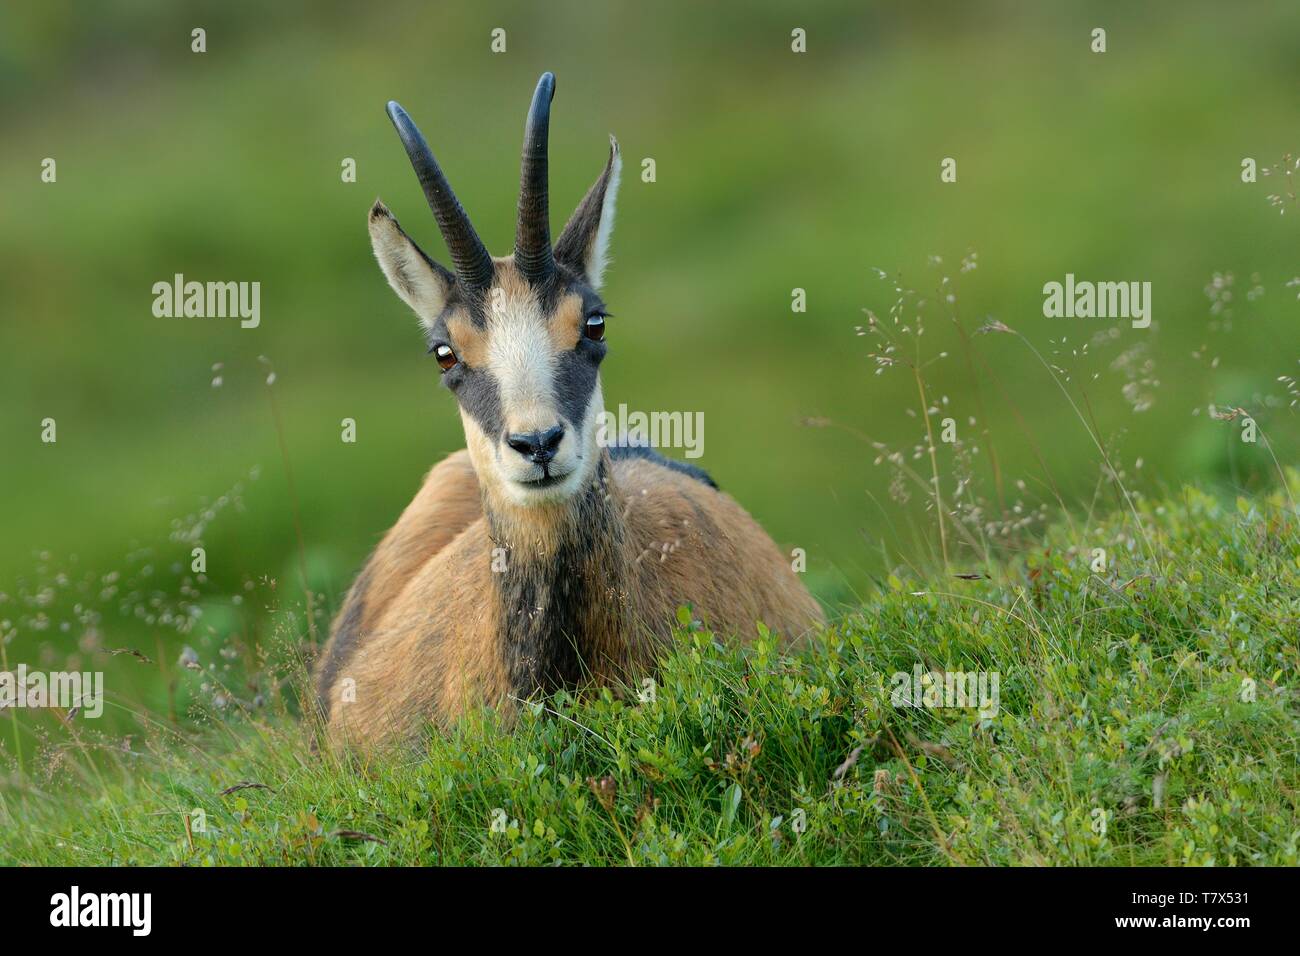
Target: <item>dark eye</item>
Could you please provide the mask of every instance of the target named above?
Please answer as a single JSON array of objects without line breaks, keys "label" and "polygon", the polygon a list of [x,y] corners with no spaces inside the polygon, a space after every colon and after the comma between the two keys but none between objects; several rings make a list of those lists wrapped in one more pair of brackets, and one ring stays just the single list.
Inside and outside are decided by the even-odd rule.
[{"label": "dark eye", "polygon": [[449,370],[457,365],[459,361],[453,349],[446,345],[442,344],[436,346],[433,350],[437,363],[443,371]]},{"label": "dark eye", "polygon": [[584,334],[586,338],[598,342],[603,341],[605,334],[605,317],[600,314],[594,314],[587,318],[584,329]]}]

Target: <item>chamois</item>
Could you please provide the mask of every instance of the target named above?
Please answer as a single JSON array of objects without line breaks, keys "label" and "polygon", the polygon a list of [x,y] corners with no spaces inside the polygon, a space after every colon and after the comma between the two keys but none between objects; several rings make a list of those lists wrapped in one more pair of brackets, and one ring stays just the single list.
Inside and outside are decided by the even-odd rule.
[{"label": "chamois", "polygon": [[514,255],[494,259],[480,240],[418,128],[396,101],[386,105],[447,246],[454,272],[429,258],[378,199],[368,214],[373,251],[392,289],[417,314],[445,385],[458,401],[467,447],[434,465],[414,499],[368,559],[344,601],[315,672],[329,743],[367,748],[411,739],[428,723],[444,728],[474,705],[503,705],[563,687],[626,682],[653,671],[656,656],[670,640],[676,608],[687,604],[717,632],[747,638],[760,620],[786,638],[804,633],[822,621],[822,611],[763,529],[701,470],[643,447],[605,447],[596,427],[604,407],[598,370],[606,351],[607,308],[600,297],[621,166],[619,146],[611,135],[609,160],[552,246],[548,214],[548,128],[555,78],[548,72],[538,82],[526,120]]}]

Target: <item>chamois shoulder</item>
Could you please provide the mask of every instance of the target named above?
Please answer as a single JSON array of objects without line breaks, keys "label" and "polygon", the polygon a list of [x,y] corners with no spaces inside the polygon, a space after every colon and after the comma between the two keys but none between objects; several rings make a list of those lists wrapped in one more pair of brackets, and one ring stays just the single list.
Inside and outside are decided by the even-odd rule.
[{"label": "chamois shoulder", "polygon": [[644,456],[614,462],[615,477],[625,504],[624,518],[628,549],[637,579],[637,587],[649,619],[669,618],[674,607],[689,603],[720,632],[751,638],[757,620],[788,637],[801,636],[824,619],[820,608],[791,569],[790,561],[755,520],[734,498],[684,472]]},{"label": "chamois shoulder", "polygon": [[373,582],[368,588],[367,603],[375,613],[404,587],[406,581],[431,557],[443,549],[467,527],[483,515],[478,480],[467,451],[462,449],[444,458],[427,473],[419,491],[395,524],[385,535],[367,563],[366,571]]},{"label": "chamois shoulder", "polygon": [[350,590],[335,621],[316,676],[324,697],[342,665],[351,658],[362,635],[371,629],[423,565],[483,515],[478,481],[467,451],[462,449],[446,457],[428,472],[418,493],[370,555]]}]

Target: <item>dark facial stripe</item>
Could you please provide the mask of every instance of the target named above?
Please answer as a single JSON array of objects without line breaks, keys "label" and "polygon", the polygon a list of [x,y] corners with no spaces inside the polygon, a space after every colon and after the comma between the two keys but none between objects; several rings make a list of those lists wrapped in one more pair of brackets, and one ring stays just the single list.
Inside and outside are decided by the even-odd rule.
[{"label": "dark facial stripe", "polygon": [[585,342],[575,350],[558,354],[554,379],[555,401],[560,414],[575,428],[579,428],[586,415],[597,380],[599,363],[604,353],[604,347],[590,342]]},{"label": "dark facial stripe", "polygon": [[504,418],[499,389],[496,381],[488,371],[481,369],[471,369],[461,366],[445,374],[445,380],[454,393],[461,407],[478,425],[481,430],[492,440],[499,440],[505,429]]}]

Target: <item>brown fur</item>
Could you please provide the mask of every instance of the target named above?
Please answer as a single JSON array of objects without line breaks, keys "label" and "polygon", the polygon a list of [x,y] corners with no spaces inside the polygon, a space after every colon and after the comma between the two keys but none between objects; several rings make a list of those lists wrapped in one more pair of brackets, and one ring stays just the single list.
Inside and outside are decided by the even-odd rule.
[{"label": "brown fur", "polygon": [[[511,575],[535,574],[555,557],[555,540],[573,525],[570,502],[485,516],[479,487],[466,451],[453,454],[431,470],[422,489],[370,558],[338,617],[319,673],[330,741],[374,746],[411,738],[427,720],[445,727],[473,705],[502,703],[512,692],[504,615],[532,616],[552,609],[508,606],[494,598]],[[598,683],[626,680],[653,670],[655,659],[670,636],[676,607],[688,603],[716,631],[749,640],[758,621],[791,638],[822,622],[822,612],[769,537],[733,499],[692,478],[643,459],[607,461],[607,480],[593,490],[592,503],[604,523],[573,573],[587,596],[576,623],[578,650],[588,678]],[[505,546],[510,554],[508,571],[493,574],[493,549]],[[343,679],[355,680],[355,701],[343,703]],[[543,677],[537,689],[550,689]]]}]

